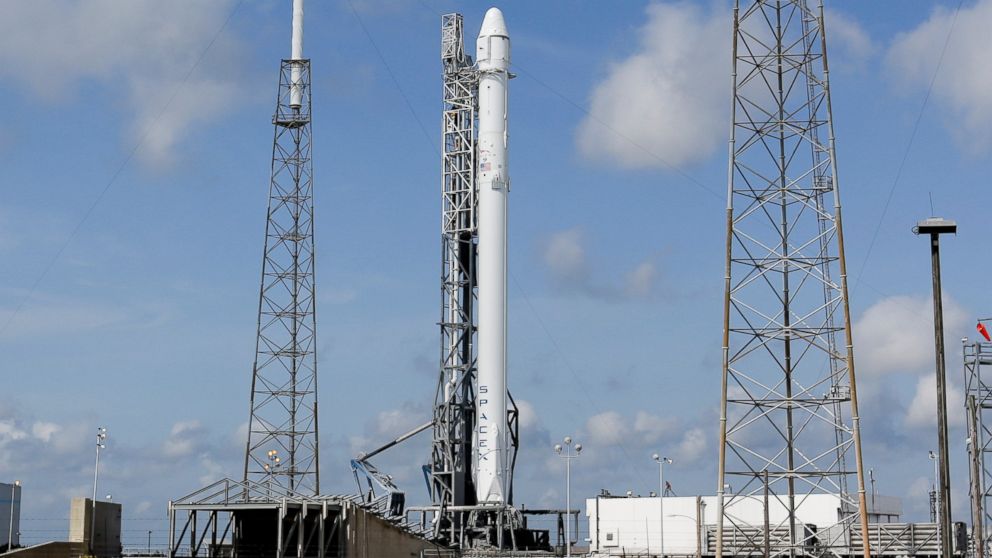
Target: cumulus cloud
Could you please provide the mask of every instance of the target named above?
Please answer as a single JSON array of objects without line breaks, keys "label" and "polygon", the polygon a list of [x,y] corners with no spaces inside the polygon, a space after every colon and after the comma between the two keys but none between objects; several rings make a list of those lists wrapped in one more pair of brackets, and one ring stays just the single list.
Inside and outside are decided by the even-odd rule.
[{"label": "cumulus cloud", "polygon": [[[868,33],[858,21],[850,16],[832,9],[827,9],[824,14],[826,30],[829,45],[828,52],[831,62],[840,60],[842,69],[860,69],[874,56],[878,49],[877,45]],[[837,69],[837,65],[831,63],[831,70]]]},{"label": "cumulus cloud", "polygon": [[583,234],[581,228],[576,227],[553,233],[547,241],[544,253],[544,260],[545,264],[554,277],[561,281],[576,281],[585,279],[588,274],[585,249],[583,241]]},{"label": "cumulus cloud", "polygon": [[[915,393],[906,410],[904,421],[908,427],[924,429],[931,429],[936,427],[937,423],[936,403],[937,399],[936,386],[936,376],[932,373],[918,377]],[[948,382],[947,389],[948,426],[959,427],[964,425],[964,413],[960,411],[964,406],[964,395],[961,389],[952,382]]]},{"label": "cumulus cloud", "polygon": [[685,431],[678,445],[677,454],[682,462],[687,463],[693,463],[702,457],[709,448],[708,442],[708,438],[703,428],[696,427]]},{"label": "cumulus cloud", "polygon": [[[868,375],[875,375],[893,372],[914,373],[933,366],[933,309],[931,297],[919,295],[898,295],[882,299],[867,309],[855,323],[853,329],[856,339],[856,355],[858,371]],[[943,299],[945,329],[949,340],[957,338],[956,332],[964,331],[968,320],[968,313],[945,292]]]},{"label": "cumulus cloud", "polygon": [[638,32],[640,41],[637,51],[627,58],[612,65],[603,81],[596,85],[592,93],[589,113],[578,128],[577,141],[580,153],[593,160],[608,162],[627,168],[652,167],[686,164],[704,159],[726,140],[727,125],[730,19],[724,9],[706,11],[698,5],[687,3],[667,4],[661,3],[647,6],[647,21]]},{"label": "cumulus cloud", "polygon": [[640,410],[635,416],[634,425],[634,431],[640,434],[646,443],[655,443],[672,432],[676,427],[677,420],[670,418],[660,417]]},{"label": "cumulus cloud", "polygon": [[97,83],[104,99],[122,99],[130,114],[126,129],[129,144],[145,137],[139,156],[153,165],[164,165],[173,161],[176,147],[194,124],[215,118],[239,98],[235,77],[238,66],[238,43],[229,32],[220,36],[208,52],[209,70],[202,68],[183,81],[230,12],[232,0],[221,0],[217,2],[136,0],[125,2],[102,0],[69,3],[52,0],[35,0],[31,2],[7,2],[0,4],[0,79],[17,83],[32,100],[59,101],[70,98],[82,86]]},{"label": "cumulus cloud", "polygon": [[163,442],[162,449],[162,453],[167,457],[174,458],[185,457],[190,455],[197,451],[201,444],[204,432],[202,424],[197,420],[184,421],[176,422],[171,429],[169,437]]},{"label": "cumulus cloud", "polygon": [[[987,94],[992,87],[992,67],[988,63],[986,54],[992,46],[992,42],[988,30],[992,25],[992,0],[979,0],[968,7],[962,7],[956,17],[953,10],[940,6],[934,8],[929,18],[914,29],[899,35],[893,40],[886,58],[888,68],[902,86],[912,86],[922,93],[928,90],[940,63],[932,93],[942,110],[946,125],[958,141],[971,151],[983,151],[992,148],[992,98]],[[945,40],[948,47],[941,58]]]},{"label": "cumulus cloud", "polygon": [[593,416],[588,419],[586,425],[586,431],[589,438],[589,443],[601,446],[610,446],[622,443],[625,439],[629,431],[626,419],[616,411],[608,411]]},{"label": "cumulus cloud", "polygon": [[593,276],[587,257],[587,252],[584,232],[581,227],[573,227],[552,233],[543,243],[542,260],[552,280],[560,287],[596,298],[613,301],[627,299],[647,298],[653,294],[658,281],[659,273],[655,263],[650,259],[639,262],[634,268],[620,278],[602,278]]}]

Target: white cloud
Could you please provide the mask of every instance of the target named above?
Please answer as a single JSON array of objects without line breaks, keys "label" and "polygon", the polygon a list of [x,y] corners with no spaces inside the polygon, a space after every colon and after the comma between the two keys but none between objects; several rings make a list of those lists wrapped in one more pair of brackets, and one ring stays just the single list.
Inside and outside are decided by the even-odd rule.
[{"label": "white cloud", "polygon": [[708,448],[708,439],[706,433],[702,428],[696,427],[685,431],[681,440],[679,443],[676,455],[679,456],[680,462],[685,463],[692,463],[696,461],[705,454]]},{"label": "white cloud", "polygon": [[579,226],[552,233],[543,244],[542,260],[551,277],[559,286],[597,298],[614,301],[625,299],[645,298],[653,294],[657,281],[658,273],[654,262],[649,259],[639,263],[622,278],[607,278],[603,281],[591,274],[583,230]]},{"label": "white cloud", "polygon": [[169,437],[163,442],[162,451],[165,456],[171,458],[176,458],[188,456],[194,453],[198,448],[205,430],[198,420],[191,420],[176,422],[171,429]]},{"label": "white cloud", "polygon": [[590,159],[609,162],[628,168],[680,165],[704,159],[726,141],[729,100],[730,19],[724,9],[707,12],[692,3],[665,4],[661,3],[647,6],[647,21],[639,31],[640,45],[635,53],[611,67],[605,79],[593,89],[589,113],[578,128],[577,141],[581,153]]},{"label": "white cloud", "polygon": [[[933,324],[933,308],[930,296],[900,295],[882,299],[868,308],[854,324],[857,370],[868,376],[891,372],[915,373],[933,365],[934,359]],[[964,331],[968,317],[964,309],[945,293],[943,299],[945,329],[948,339],[957,339],[956,332]],[[946,344],[950,349],[956,345]],[[953,349],[947,353],[953,356]]]},{"label": "white cloud", "polygon": [[672,432],[676,425],[676,419],[660,417],[643,411],[638,411],[635,417],[634,424],[634,431],[642,436],[643,440],[647,443],[655,443]]},{"label": "white cloud", "polygon": [[61,431],[61,427],[57,424],[49,422],[37,421],[32,426],[32,435],[36,438],[46,443],[52,441],[52,437],[60,431]]},{"label": "white cloud", "polygon": [[608,411],[593,416],[589,418],[586,424],[586,430],[588,434],[590,445],[607,446],[621,444],[626,437],[629,431],[626,419],[621,415],[614,411]]},{"label": "white cloud", "polygon": [[831,70],[837,67],[836,61],[840,61],[843,67],[860,68],[876,53],[878,47],[867,32],[858,21],[847,15],[828,8],[825,12],[825,21]]},{"label": "white cloud", "polygon": [[[173,161],[175,148],[192,125],[214,118],[238,99],[239,88],[233,79],[239,66],[236,44],[230,31],[219,36],[199,68],[182,84],[183,80],[227,18],[233,0],[198,2],[194,0],[176,0],[165,2],[154,0],[63,2],[52,0],[34,0],[30,2],[0,2],[0,80],[19,83],[31,101],[56,101],[71,98],[80,86],[98,83],[101,104],[111,104],[122,98],[131,115],[127,127],[129,145],[148,134],[138,156],[157,166]],[[175,97],[166,109],[172,93],[177,91]]]},{"label": "white cloud", "polygon": [[630,296],[635,297],[644,297],[651,294],[656,283],[658,273],[655,264],[649,261],[645,261],[640,264],[627,275],[625,292]]},{"label": "white cloud", "polygon": [[529,402],[525,400],[515,400],[518,411],[518,425],[521,431],[531,430],[539,425],[539,420],[534,406]]},{"label": "white cloud", "polygon": [[[969,7],[962,7],[956,17],[952,10],[939,6],[932,11],[929,18],[914,29],[899,35],[895,38],[887,55],[887,66],[900,85],[914,86],[921,94],[928,89],[939,61],[940,67],[932,91],[934,97],[943,110],[946,124],[955,138],[970,151],[980,151],[992,148],[992,97],[988,93],[992,88],[992,65],[988,64],[987,53],[992,47],[992,38],[988,31],[992,26],[992,0],[979,0]],[[941,61],[941,55],[945,41],[949,42]]]},{"label": "white cloud", "polygon": [[582,279],[587,275],[585,247],[584,247],[581,229],[576,227],[553,233],[547,241],[544,253],[544,262],[556,279],[565,281]]},{"label": "white cloud", "polygon": [[[936,413],[937,398],[936,391],[936,374],[930,373],[919,377],[917,383],[916,390],[912,400],[907,408],[904,420],[906,425],[913,428],[930,429],[937,426]],[[964,395],[961,389],[951,381],[947,383],[947,392],[948,426],[953,427],[963,426],[964,420],[962,409],[964,405]]]}]

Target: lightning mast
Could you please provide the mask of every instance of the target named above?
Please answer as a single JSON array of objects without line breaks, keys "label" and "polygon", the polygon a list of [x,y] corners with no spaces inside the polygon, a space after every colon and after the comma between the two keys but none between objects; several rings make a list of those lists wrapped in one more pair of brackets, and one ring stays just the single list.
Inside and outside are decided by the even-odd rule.
[{"label": "lightning mast", "polygon": [[[830,99],[822,3],[813,11],[805,0],[737,0],[734,11],[732,127],[729,154],[722,388],[718,474],[717,557],[773,554],[792,556],[826,553],[852,554],[852,540],[859,538],[865,558],[870,555],[844,243]],[[806,526],[800,520],[812,494],[837,494],[841,513],[836,525]],[[745,507],[757,500],[784,512],[762,532],[739,519]],[[856,480],[857,494],[848,492],[848,480]],[[854,455],[854,469],[848,467],[850,453]],[[728,485],[738,489],[727,495]]]},{"label": "lightning mast", "polygon": [[271,175],[262,269],[257,329],[256,354],[253,370],[249,431],[244,468],[244,480],[262,482],[286,494],[319,495],[319,469],[315,327],[313,192],[311,150],[311,97],[310,60],[303,58],[303,0],[293,0],[292,57],[282,60],[275,115]]}]

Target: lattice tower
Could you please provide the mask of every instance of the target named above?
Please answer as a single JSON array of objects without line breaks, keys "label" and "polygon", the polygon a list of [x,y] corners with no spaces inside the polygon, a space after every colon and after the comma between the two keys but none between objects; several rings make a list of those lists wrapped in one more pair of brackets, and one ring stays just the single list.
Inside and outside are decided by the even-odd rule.
[{"label": "lattice tower", "polygon": [[319,455],[318,446],[313,197],[311,149],[311,88],[309,59],[282,60],[276,107],[269,196],[259,304],[256,351],[253,373],[249,430],[244,472],[244,479],[267,483],[288,494],[319,495]]},{"label": "lattice tower", "polygon": [[[992,450],[992,343],[964,343],[964,375],[966,391],[966,402],[965,409],[969,433],[969,452],[977,461],[977,468],[969,467],[970,493],[973,499],[977,491],[978,515],[981,529],[973,529],[973,533],[981,533],[983,554],[987,557],[992,549],[992,537],[990,533],[992,526]],[[973,406],[974,411],[968,406],[970,402]],[[975,540],[974,544],[978,545],[979,541]]]},{"label": "lattice tower", "polygon": [[[804,0],[752,1],[735,3],[734,13],[732,126],[729,162],[720,453],[718,479],[717,554],[819,555],[825,552],[850,554],[851,529],[868,533],[840,200],[837,178],[822,5],[814,12]],[[802,520],[811,494],[837,494],[840,506],[837,524],[808,526]],[[741,521],[744,508],[756,504],[768,507],[768,529],[756,528]],[[857,480],[858,494],[847,491],[851,479]],[[848,467],[848,454],[854,453],[855,468]]]}]

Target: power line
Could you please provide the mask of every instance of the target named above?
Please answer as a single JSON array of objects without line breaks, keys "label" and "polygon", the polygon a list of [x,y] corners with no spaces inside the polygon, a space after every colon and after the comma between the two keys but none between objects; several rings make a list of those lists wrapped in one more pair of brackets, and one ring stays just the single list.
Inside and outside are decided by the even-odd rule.
[{"label": "power line", "polygon": [[954,12],[949,29],[926,93],[914,123],[903,155],[897,168],[896,174],[887,196],[881,215],[876,222],[876,226],[870,241],[854,286],[855,291],[860,285],[879,233],[900,180],[928,102],[930,98],[950,41],[963,0],[960,0]]}]

